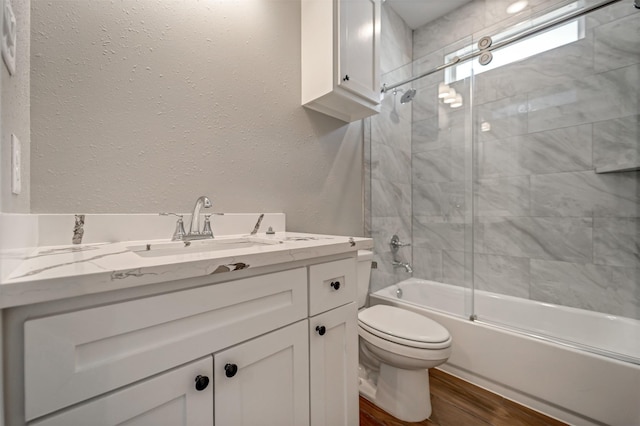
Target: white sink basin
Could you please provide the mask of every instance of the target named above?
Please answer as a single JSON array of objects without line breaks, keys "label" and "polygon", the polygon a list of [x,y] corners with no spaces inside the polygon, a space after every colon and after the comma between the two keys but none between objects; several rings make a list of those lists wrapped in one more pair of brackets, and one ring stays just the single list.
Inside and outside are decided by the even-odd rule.
[{"label": "white sink basin", "polygon": [[136,254],[143,257],[154,257],[176,255],[198,253],[212,252],[225,250],[242,249],[275,245],[282,243],[280,240],[256,238],[250,237],[245,237],[241,238],[212,239],[189,241],[179,241],[163,243],[152,243],[126,247]]}]

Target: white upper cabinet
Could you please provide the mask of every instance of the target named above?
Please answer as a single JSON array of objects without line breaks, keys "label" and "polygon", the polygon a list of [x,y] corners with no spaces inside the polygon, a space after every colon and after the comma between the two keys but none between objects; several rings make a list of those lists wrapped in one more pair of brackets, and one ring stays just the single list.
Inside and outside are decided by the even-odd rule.
[{"label": "white upper cabinet", "polygon": [[302,104],[306,107],[348,122],[355,121],[380,112],[380,105],[379,49],[380,39],[381,11],[380,0],[302,0]]}]

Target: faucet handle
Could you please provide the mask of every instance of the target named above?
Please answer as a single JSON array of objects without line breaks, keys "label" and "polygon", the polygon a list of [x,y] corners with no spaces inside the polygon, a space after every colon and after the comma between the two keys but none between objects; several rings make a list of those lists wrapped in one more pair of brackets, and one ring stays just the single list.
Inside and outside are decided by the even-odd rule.
[{"label": "faucet handle", "polygon": [[206,214],[204,215],[205,221],[203,226],[202,235],[211,236],[213,239],[213,233],[211,228],[210,217],[213,214]]},{"label": "faucet handle", "polygon": [[159,215],[164,216],[175,216],[181,219],[183,218],[183,215],[175,213],[169,212],[160,212]]},{"label": "faucet handle", "polygon": [[172,241],[183,240],[186,233],[184,227],[183,219],[183,215],[174,213],[166,212],[162,212],[158,215],[165,216],[174,216],[178,217],[175,229],[172,237]]},{"label": "faucet handle", "polygon": [[411,244],[409,243],[405,243],[401,242],[398,236],[394,234],[390,242],[391,249],[395,252],[401,247],[411,246]]}]

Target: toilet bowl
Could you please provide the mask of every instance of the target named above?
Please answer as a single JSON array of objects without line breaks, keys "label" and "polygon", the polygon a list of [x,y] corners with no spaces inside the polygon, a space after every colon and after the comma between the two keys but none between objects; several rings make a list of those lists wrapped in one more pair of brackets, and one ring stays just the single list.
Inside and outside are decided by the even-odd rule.
[{"label": "toilet bowl", "polygon": [[[360,309],[358,316],[358,326],[360,353],[360,394],[384,410],[403,421],[416,422],[423,421],[431,415],[428,369],[446,362],[451,352],[451,336],[443,326],[432,320],[416,313],[392,306],[376,305],[371,307]],[[368,291],[372,253],[361,251],[358,255],[358,274],[360,307],[364,306]]]}]

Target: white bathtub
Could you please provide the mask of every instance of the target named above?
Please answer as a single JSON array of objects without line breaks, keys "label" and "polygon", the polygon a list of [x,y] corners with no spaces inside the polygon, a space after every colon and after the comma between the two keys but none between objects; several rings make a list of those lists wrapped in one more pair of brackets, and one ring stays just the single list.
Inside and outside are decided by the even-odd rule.
[{"label": "white bathtub", "polygon": [[[633,320],[480,291],[474,292],[474,301],[480,321],[470,321],[464,317],[464,288],[413,278],[370,294],[370,303],[397,305],[432,318],[446,327],[453,336],[453,353],[442,369],[532,408],[572,424],[640,425],[640,365],[632,363],[640,357],[640,322]],[[622,361],[604,355],[615,352]],[[539,337],[522,334],[517,329],[525,330]],[[402,300],[396,297],[398,287],[402,290]]]}]

